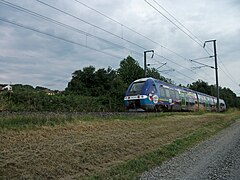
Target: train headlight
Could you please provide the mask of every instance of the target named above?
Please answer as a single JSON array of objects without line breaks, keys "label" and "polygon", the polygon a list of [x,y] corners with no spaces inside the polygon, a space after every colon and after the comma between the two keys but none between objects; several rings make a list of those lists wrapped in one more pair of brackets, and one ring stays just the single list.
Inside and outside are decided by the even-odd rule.
[{"label": "train headlight", "polygon": [[151,94],[149,94],[149,100],[152,101],[153,99],[153,95]]},{"label": "train headlight", "polygon": [[153,99],[154,104],[158,103],[158,97],[159,96],[155,95],[154,94]]}]

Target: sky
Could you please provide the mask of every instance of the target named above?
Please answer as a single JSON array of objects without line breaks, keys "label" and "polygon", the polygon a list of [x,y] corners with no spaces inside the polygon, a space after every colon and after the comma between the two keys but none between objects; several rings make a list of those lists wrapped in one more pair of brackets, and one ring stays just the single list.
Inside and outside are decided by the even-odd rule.
[{"label": "sky", "polygon": [[[143,67],[143,52],[147,50],[154,50],[154,55],[151,59],[151,53],[147,53],[147,62],[151,68],[158,68],[161,75],[171,79],[177,84],[187,85],[199,79],[215,85],[215,70],[208,66],[215,66],[214,59],[209,57],[214,56],[213,41],[208,42],[203,49],[204,41],[216,40],[219,82],[219,86],[229,88],[239,96],[240,96],[240,11],[240,0],[186,0],[182,1],[176,0],[116,0],[112,1],[100,0],[0,0],[0,84],[28,84],[34,86],[41,86],[56,90],[64,90],[71,79],[73,72],[91,65],[97,68],[109,68],[118,69],[121,60],[130,55]],[[167,64],[160,67],[163,63]]]}]

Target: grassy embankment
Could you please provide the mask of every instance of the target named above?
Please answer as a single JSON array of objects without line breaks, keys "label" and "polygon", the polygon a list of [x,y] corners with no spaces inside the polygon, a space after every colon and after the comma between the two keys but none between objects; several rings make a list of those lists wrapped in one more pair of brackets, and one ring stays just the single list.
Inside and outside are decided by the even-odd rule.
[{"label": "grassy embankment", "polygon": [[140,114],[131,116],[127,115],[119,115],[102,117],[98,116],[88,115],[58,114],[34,114],[28,115],[4,114],[0,115],[0,179],[5,178],[14,179],[25,178],[30,179],[37,178],[41,179],[54,178],[100,179],[111,178],[120,179],[133,179],[139,176],[143,172],[182,152],[188,148],[214,134],[223,128],[227,127],[233,122],[240,117],[240,111],[231,112],[218,114],[214,113],[180,113]]}]

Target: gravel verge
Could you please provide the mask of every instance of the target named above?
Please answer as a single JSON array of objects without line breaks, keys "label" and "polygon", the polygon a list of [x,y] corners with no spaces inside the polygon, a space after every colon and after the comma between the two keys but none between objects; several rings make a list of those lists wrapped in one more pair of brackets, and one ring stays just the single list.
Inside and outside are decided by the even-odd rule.
[{"label": "gravel verge", "polygon": [[235,180],[240,179],[240,121],[238,121],[229,127],[223,130],[213,137],[208,140],[201,143],[182,154],[169,160],[165,162],[159,167],[157,167],[152,170],[148,172],[143,173],[140,179],[142,180],[149,179],[153,180],[158,179],[162,179],[166,180],[171,179],[181,180],[210,179],[226,179]]}]

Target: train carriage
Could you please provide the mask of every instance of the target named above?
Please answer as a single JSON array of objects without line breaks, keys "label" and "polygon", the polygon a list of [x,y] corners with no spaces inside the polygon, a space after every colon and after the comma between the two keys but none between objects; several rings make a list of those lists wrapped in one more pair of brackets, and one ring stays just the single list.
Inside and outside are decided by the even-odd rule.
[{"label": "train carriage", "polygon": [[[126,92],[124,99],[124,104],[127,110],[148,111],[197,111],[201,109],[208,111],[212,111],[216,110],[216,98],[205,94],[201,93],[185,88],[169,84],[165,82],[152,78],[142,78],[135,81],[131,83]],[[224,100],[221,100],[221,111],[225,111],[226,107]]]}]

